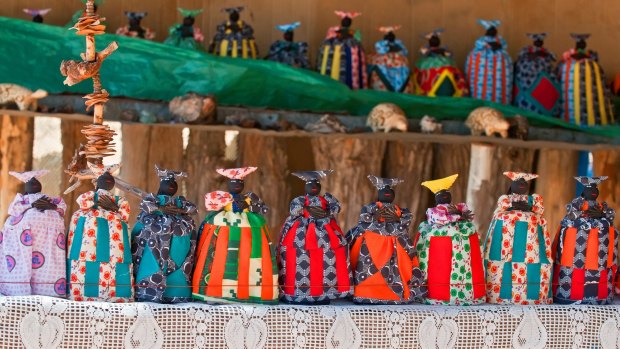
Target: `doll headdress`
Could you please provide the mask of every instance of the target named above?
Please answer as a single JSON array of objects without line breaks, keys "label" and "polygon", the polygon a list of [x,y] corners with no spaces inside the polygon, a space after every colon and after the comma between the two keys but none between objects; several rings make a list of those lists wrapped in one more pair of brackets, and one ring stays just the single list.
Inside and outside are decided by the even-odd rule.
[{"label": "doll headdress", "polygon": [[47,170],[38,170],[36,171],[29,171],[23,172],[9,171],[9,174],[13,176],[22,182],[26,183],[32,179],[33,178],[39,179],[40,178],[48,174],[50,172]]},{"label": "doll headdress", "polygon": [[604,181],[608,179],[608,176],[589,177],[587,176],[577,176],[579,177],[574,177],[578,182],[585,186],[595,187],[597,186]]},{"label": "doll headdress", "polygon": [[257,167],[244,167],[242,168],[220,169],[215,170],[217,173],[230,179],[237,180],[244,180],[245,177],[250,174],[257,170]]},{"label": "doll headdress", "polygon": [[140,20],[147,16],[148,14],[148,12],[138,12],[126,11],[124,12],[127,18],[131,19],[135,19]]},{"label": "doll headdress", "polygon": [[203,12],[203,9],[192,10],[184,9],[180,7],[179,6],[178,10],[184,18],[190,17],[194,18],[195,17]]},{"label": "doll headdress", "polygon": [[106,166],[102,164],[93,164],[89,162],[88,161],[88,166],[96,178],[100,177],[102,175],[107,172],[111,175],[112,175],[122,166],[119,164],[114,164]]},{"label": "doll headdress", "polygon": [[382,26],[378,28],[378,32],[379,31],[384,34],[387,34],[391,32],[395,32],[400,29],[401,29],[401,25],[395,25],[391,26]]},{"label": "doll headdress", "polygon": [[52,10],[51,8],[41,9],[36,9],[24,8],[23,11],[28,14],[34,17],[35,16],[39,15],[40,16],[44,16]]},{"label": "doll headdress", "polygon": [[443,190],[449,190],[452,186],[458,177],[458,173],[450,176],[439,179],[422,182],[421,185],[426,187],[432,191],[435,194]]},{"label": "doll headdress", "polygon": [[538,40],[543,40],[547,37],[548,33],[544,32],[540,33],[527,33],[526,36],[531,39],[535,41]]},{"label": "doll headdress", "polygon": [[291,174],[305,181],[306,183],[314,181],[320,181],[321,179],[334,172],[334,170],[317,170],[313,171],[304,171],[294,172]]},{"label": "doll headdress", "polygon": [[284,32],[291,32],[293,31],[301,25],[301,22],[297,21],[298,22],[295,22],[287,24],[276,25],[276,29],[281,31]]},{"label": "doll headdress", "polygon": [[577,42],[583,41],[585,42],[591,35],[590,33],[570,33],[571,38]]},{"label": "doll headdress", "polygon": [[235,6],[237,7],[232,7],[224,8],[223,11],[229,14],[235,13],[241,13],[245,8],[245,6]]},{"label": "doll headdress", "polygon": [[392,188],[396,187],[399,184],[404,182],[404,180],[397,178],[385,178],[379,177],[372,175],[368,175],[367,177],[374,186],[379,190],[383,189],[387,187]]},{"label": "doll headdress", "polygon": [[353,19],[363,14],[360,12],[348,12],[337,10],[334,13],[339,17],[342,19],[347,18]]},{"label": "doll headdress", "polygon": [[501,24],[501,21],[499,20],[488,20],[478,19],[478,23],[482,25],[485,29],[496,28]]},{"label": "doll headdress", "polygon": [[161,181],[162,180],[169,179],[171,178],[175,180],[183,178],[187,178],[188,176],[187,172],[177,171],[161,168],[157,165],[155,165],[155,169],[157,174]]},{"label": "doll headdress", "polygon": [[524,180],[529,182],[533,179],[538,178],[537,174],[526,173],[520,172],[504,172],[503,174],[507,177],[513,181],[516,181],[520,179],[524,179]]},{"label": "doll headdress", "polygon": [[[105,0],[95,0],[95,2],[94,2],[96,6],[99,6],[103,4]],[[88,0],[80,0],[85,4],[86,4]]]},{"label": "doll headdress", "polygon": [[424,38],[428,40],[435,36],[435,37],[439,37],[444,31],[444,29],[442,28],[437,28],[432,31],[428,32],[429,33],[424,34]]}]

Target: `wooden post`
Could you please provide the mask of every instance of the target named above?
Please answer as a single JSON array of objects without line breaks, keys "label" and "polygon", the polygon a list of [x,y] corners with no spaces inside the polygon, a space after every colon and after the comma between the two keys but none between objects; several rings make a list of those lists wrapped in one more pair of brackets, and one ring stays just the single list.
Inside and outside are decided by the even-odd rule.
[{"label": "wooden post", "polygon": [[23,183],[9,175],[8,171],[26,171],[32,169],[33,154],[34,124],[34,118],[3,115],[0,118],[0,216],[0,220],[3,222],[7,216],[8,211],[8,207],[18,191],[23,190]]},{"label": "wooden post", "polygon": [[459,177],[450,190],[454,203],[466,201],[467,193],[467,189],[470,167],[471,149],[471,145],[467,144],[440,144],[435,145],[434,167],[433,172],[433,179],[443,178],[455,174],[459,174]]},{"label": "wooden post", "polygon": [[608,180],[604,181],[599,187],[600,195],[599,200],[607,202],[610,207],[614,208],[617,212],[620,211],[620,150],[606,150],[604,151],[597,151],[593,152],[593,170],[595,176],[609,176]]}]

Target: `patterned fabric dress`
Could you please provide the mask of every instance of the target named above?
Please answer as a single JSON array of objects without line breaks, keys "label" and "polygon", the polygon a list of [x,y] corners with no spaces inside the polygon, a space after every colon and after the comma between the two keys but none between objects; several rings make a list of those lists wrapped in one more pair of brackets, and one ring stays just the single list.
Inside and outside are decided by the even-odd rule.
[{"label": "patterned fabric dress", "polygon": [[[411,71],[407,57],[408,51],[401,40],[397,39],[392,42],[385,40],[378,41],[375,45],[376,53],[368,56],[368,68],[370,76],[370,86],[372,89],[407,93],[413,93],[413,82],[411,79]],[[395,47],[399,50],[394,53],[390,48]]]},{"label": "patterned fabric dress", "polygon": [[554,68],[555,56],[544,47],[538,47],[530,45],[525,47],[521,50],[515,63],[514,80],[514,105],[520,108],[544,115],[555,116],[559,113],[560,87],[558,79]]},{"label": "patterned fabric dress", "polygon": [[327,38],[324,41],[319,51],[317,64],[317,68],[322,75],[326,75],[340,81],[353,89],[362,89],[366,88],[368,79],[365,54],[360,41],[353,35],[355,34],[351,29],[348,37],[344,38],[338,33],[339,27],[332,27],[328,32]]},{"label": "patterned fabric dress", "polygon": [[199,300],[217,302],[233,302],[276,303],[278,298],[277,268],[273,246],[269,238],[269,232],[264,215],[269,209],[254,193],[242,194],[244,200],[250,205],[248,209],[240,210],[233,201],[235,195],[219,191],[206,194],[206,207],[209,212],[199,230],[196,264],[193,279],[193,297]]},{"label": "patterned fabric dress", "polygon": [[[543,217],[544,208],[542,196],[535,194],[529,195],[509,194],[500,197],[486,238],[485,249],[485,255],[487,291],[487,302],[491,303],[512,304],[544,304],[551,303],[551,243],[546,221]],[[532,208],[532,212],[525,212],[511,209],[512,203],[518,201],[527,201]]]},{"label": "patterned fabric dress", "polygon": [[254,31],[252,27],[241,20],[238,20],[236,24],[240,30],[234,33],[231,27],[231,22],[227,21],[217,26],[216,33],[210,46],[209,53],[219,56],[248,59],[246,58],[256,59],[258,55],[258,51],[254,37]]},{"label": "patterned fabric dress", "polygon": [[[495,37],[484,36],[475,41],[475,47],[470,53],[467,58],[465,72],[467,76],[472,99],[473,98],[505,104],[510,104],[512,97],[513,73],[513,64],[510,56],[507,51],[507,46],[506,41],[499,35]],[[490,43],[494,42],[501,45],[501,49],[496,51],[492,50]]]},{"label": "patterned fabric dress", "polygon": [[0,232],[0,294],[8,296],[40,295],[47,296],[64,297],[66,293],[66,258],[65,246],[66,242],[64,218],[66,203],[60,198],[50,198],[51,202],[57,205],[56,210],[47,210],[42,212],[32,207],[32,203],[45,196],[41,193],[33,194],[24,194],[18,193],[8,209],[9,216],[4,226]]},{"label": "patterned fabric dress", "polygon": [[[377,202],[363,206],[358,225],[347,233],[347,239],[349,243],[354,284],[353,300],[357,303],[384,304],[402,304],[421,300],[425,293],[422,273],[418,267],[418,262],[413,242],[408,232],[412,219],[411,213],[407,208],[402,209],[396,205]],[[400,222],[386,222],[381,219],[377,220],[373,217],[379,208],[393,206],[397,214],[400,218]]]},{"label": "patterned fabric dress", "polygon": [[[554,242],[553,250],[555,254],[555,261],[553,279],[553,288],[554,302],[563,304],[567,304],[579,301],[583,304],[611,304],[613,300],[613,284],[617,268],[617,256],[618,232],[614,229],[613,224],[615,213],[604,201],[602,204],[579,197],[566,206],[567,214],[562,221]],[[594,205],[598,205],[603,211],[604,217],[597,219],[585,216],[583,212]]]},{"label": "patterned fabric dress", "polygon": [[557,66],[561,89],[560,118],[566,121],[582,126],[608,125],[615,122],[611,96],[603,69],[598,63],[598,56],[596,52],[588,50],[584,53],[586,58],[578,59],[571,57],[578,52],[574,48],[563,54],[563,59]]},{"label": "patterned fabric dress", "polygon": [[[196,242],[195,223],[191,216],[197,213],[196,206],[182,197],[174,197],[166,195],[155,195],[151,194],[144,198],[140,206],[141,211],[137,218],[137,222],[132,231],[132,252],[134,264],[134,272],[136,288],[136,300],[162,303],[170,303],[187,302],[192,299],[191,288],[192,272]],[[184,214],[170,215],[161,211],[160,206],[173,205],[183,210]]]},{"label": "patterned fabric dress", "polygon": [[[463,220],[460,214],[452,214],[448,212],[449,205],[441,204],[427,210],[427,221],[420,223],[416,246],[420,260],[420,267],[426,278],[425,282],[428,286],[428,295],[425,300],[427,304],[472,305],[484,303],[486,299],[484,268],[482,258],[482,251],[479,236],[472,222]],[[469,210],[465,203],[460,203],[454,206],[461,212],[465,212]]]},{"label": "patterned fabric dress", "polygon": [[[170,45],[182,48],[191,49],[195,49],[199,50],[203,49],[202,44],[204,40],[204,36],[201,32],[199,27],[195,26],[191,27],[187,27],[181,24],[176,24],[178,25],[171,26],[169,30],[169,35],[164,42],[164,44]],[[186,36],[182,35],[186,30],[190,35]]]},{"label": "patterned fabric dress", "polygon": [[[280,269],[280,283],[282,287],[282,297],[288,302],[320,302],[328,300],[347,297],[352,293],[352,275],[349,266],[349,251],[345,237],[333,216],[340,211],[340,205],[336,198],[327,192],[324,196],[301,196],[293,199],[290,205],[290,214],[283,225],[278,252],[278,258]],[[310,206],[321,207],[331,214],[327,218],[318,219],[311,216],[304,206]]]},{"label": "patterned fabric dress", "polygon": [[458,97],[467,96],[469,92],[464,74],[459,68],[457,68],[451,53],[443,48],[437,49],[427,47],[423,47],[420,51],[422,56],[416,63],[414,69],[415,93],[419,95],[430,96],[441,96]]},{"label": "patterned fabric dress", "polygon": [[308,44],[305,42],[291,42],[284,40],[278,40],[271,45],[267,59],[273,61],[300,68],[310,68],[310,64],[308,58]]},{"label": "patterned fabric dress", "polygon": [[[134,294],[133,285],[133,268],[130,244],[130,238],[127,224],[130,212],[129,204],[126,199],[116,196],[105,190],[99,189],[95,191],[89,191],[79,196],[77,200],[80,209],[73,214],[70,225],[68,236],[67,266],[69,278],[69,299],[77,301],[85,301],[124,302],[133,301]],[[98,206],[98,198],[103,195],[110,196],[119,207],[119,212],[108,211]]]}]

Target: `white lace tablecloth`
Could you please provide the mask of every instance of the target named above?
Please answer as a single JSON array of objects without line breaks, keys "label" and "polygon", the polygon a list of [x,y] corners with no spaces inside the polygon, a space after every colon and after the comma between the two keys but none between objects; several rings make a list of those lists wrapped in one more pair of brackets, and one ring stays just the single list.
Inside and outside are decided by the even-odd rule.
[{"label": "white lace tablecloth", "polygon": [[602,306],[497,306],[453,307],[416,305],[408,306],[359,306],[348,304],[315,307],[297,306],[261,306],[233,305],[213,306],[197,303],[171,306],[146,303],[123,304],[81,303],[46,297],[0,297],[0,348],[77,348],[81,349],[114,348],[231,348],[235,349],[272,348],[426,348],[441,349],[464,348],[620,348],[620,305]]}]

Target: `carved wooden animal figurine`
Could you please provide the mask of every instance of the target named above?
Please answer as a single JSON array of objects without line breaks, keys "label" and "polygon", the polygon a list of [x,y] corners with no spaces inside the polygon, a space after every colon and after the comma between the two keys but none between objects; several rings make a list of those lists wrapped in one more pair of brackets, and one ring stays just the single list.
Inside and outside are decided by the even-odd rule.
[{"label": "carved wooden animal figurine", "polygon": [[420,125],[422,133],[431,134],[438,134],[442,133],[442,124],[435,119],[435,118],[431,116],[426,115],[420,120]]},{"label": "carved wooden animal figurine", "polygon": [[346,126],[335,116],[330,114],[326,114],[322,117],[316,122],[307,124],[304,129],[309,132],[322,133],[346,133],[347,131]]},{"label": "carved wooden animal figurine", "polygon": [[214,123],[216,120],[216,113],[217,103],[214,96],[204,96],[194,93],[190,93],[185,95],[174,98],[169,104],[170,111],[180,122],[189,123]]},{"label": "carved wooden animal figurine", "polygon": [[408,126],[408,122],[404,112],[401,108],[394,104],[388,103],[383,103],[374,107],[371,111],[367,119],[367,125],[375,132],[383,131],[387,133],[393,130],[397,130],[403,132],[407,132]]},{"label": "carved wooden animal figurine", "polygon": [[526,117],[520,115],[516,115],[508,120],[510,127],[508,131],[510,138],[515,138],[523,140],[527,140],[529,132],[529,123]]},{"label": "carved wooden animal figurine", "polygon": [[30,110],[32,111],[36,111],[38,106],[38,100],[47,97],[48,93],[45,91],[40,89],[34,92],[24,87],[13,84],[0,84],[0,105],[15,103],[20,111]]},{"label": "carved wooden animal figurine", "polygon": [[464,124],[471,130],[472,135],[477,136],[484,134],[487,136],[491,136],[497,133],[500,134],[502,138],[508,138],[508,130],[510,125],[501,112],[495,109],[488,107],[479,107],[471,112]]}]

